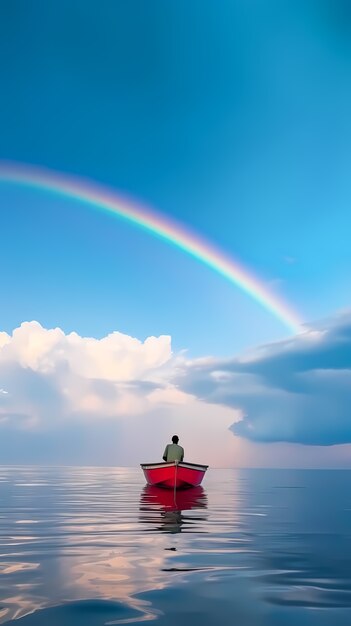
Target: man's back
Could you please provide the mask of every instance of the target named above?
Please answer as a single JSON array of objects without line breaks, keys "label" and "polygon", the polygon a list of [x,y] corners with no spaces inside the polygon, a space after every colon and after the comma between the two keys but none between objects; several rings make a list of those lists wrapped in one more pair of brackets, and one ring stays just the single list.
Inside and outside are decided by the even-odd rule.
[{"label": "man's back", "polygon": [[182,461],[184,456],[184,449],[176,443],[172,443],[167,445],[164,452],[163,459],[168,462],[178,461]]}]

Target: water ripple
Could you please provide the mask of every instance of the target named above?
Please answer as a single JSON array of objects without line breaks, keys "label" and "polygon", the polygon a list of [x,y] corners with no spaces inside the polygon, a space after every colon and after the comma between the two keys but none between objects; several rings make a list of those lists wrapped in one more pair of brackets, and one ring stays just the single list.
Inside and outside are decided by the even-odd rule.
[{"label": "water ripple", "polygon": [[132,623],[153,619],[162,625],[175,623],[228,624],[280,626],[289,616],[289,624],[314,626],[328,624],[325,611],[333,612],[333,626],[348,626],[351,600],[351,472],[324,472],[288,472],[211,470],[203,487],[177,493],[145,486],[140,470],[125,468],[52,468],[0,467],[0,624],[20,619],[29,626],[39,624],[92,625]]}]

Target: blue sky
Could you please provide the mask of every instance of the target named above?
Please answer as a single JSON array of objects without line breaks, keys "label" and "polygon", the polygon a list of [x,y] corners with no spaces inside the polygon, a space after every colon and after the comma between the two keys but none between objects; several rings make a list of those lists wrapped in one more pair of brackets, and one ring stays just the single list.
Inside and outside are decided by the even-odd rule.
[{"label": "blue sky", "polygon": [[[161,1],[97,2],[88,0],[24,3],[15,0],[2,9],[0,24],[1,83],[0,122],[0,157],[86,177],[126,193],[191,226],[248,267],[295,307],[306,321],[312,324],[350,306],[351,247],[349,243],[351,189],[349,179],[351,84],[351,15],[347,2],[323,0],[291,1],[166,2]],[[185,349],[190,357],[231,357],[256,345],[285,338],[287,329],[246,295],[203,266],[164,243],[120,221],[51,195],[0,184],[1,222],[0,270],[2,296],[0,330],[9,333],[25,321],[36,320],[46,327],[101,338],[116,330],[142,340],[150,336],[171,335],[173,352]]]}]

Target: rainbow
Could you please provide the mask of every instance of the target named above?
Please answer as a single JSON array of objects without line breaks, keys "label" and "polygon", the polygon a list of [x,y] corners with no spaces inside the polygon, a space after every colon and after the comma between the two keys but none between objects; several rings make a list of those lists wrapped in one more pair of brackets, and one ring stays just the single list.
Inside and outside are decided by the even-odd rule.
[{"label": "rainbow", "polygon": [[24,164],[5,162],[0,162],[0,182],[41,190],[74,200],[96,209],[112,214],[133,224],[166,241],[204,264],[240,288],[276,317],[288,328],[294,333],[301,332],[302,322],[296,312],[261,281],[235,260],[209,242],[194,233],[187,227],[151,209],[88,180]]}]

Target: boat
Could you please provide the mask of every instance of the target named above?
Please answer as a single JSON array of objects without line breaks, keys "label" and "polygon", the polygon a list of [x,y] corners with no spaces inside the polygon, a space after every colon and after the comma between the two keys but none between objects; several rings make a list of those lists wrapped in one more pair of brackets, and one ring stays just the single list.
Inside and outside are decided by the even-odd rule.
[{"label": "boat", "polygon": [[207,465],[202,465],[185,462],[173,462],[150,463],[142,464],[141,465],[148,485],[155,485],[166,488],[175,488],[179,489],[199,486],[200,485],[208,467]]}]

